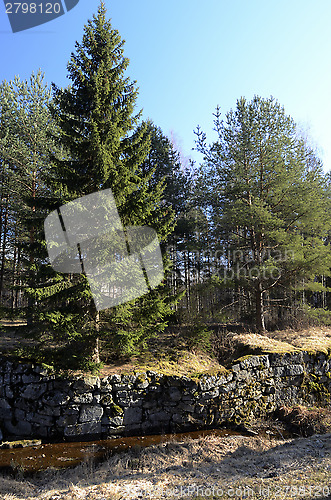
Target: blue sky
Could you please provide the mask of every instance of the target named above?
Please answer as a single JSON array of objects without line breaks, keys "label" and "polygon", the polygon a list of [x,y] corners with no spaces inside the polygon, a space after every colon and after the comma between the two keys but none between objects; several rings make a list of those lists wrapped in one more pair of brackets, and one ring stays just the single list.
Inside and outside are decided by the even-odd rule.
[{"label": "blue sky", "polygon": [[[309,133],[323,160],[325,172],[331,170],[331,99],[331,29],[331,0],[231,0],[168,0],[163,2],[155,0],[105,0],[112,23],[126,41],[125,54],[130,60],[128,74],[137,81],[140,90],[138,107],[143,109],[143,118],[151,118],[168,136],[172,131],[185,157],[191,155],[199,161],[200,155],[191,151],[195,138],[193,131],[199,124],[206,133],[210,143],[215,137],[212,131],[212,114],[218,104],[224,113],[235,106],[236,100],[242,96],[250,99],[256,94],[266,97],[273,95],[301,127]],[[99,0],[80,0],[77,6],[63,16],[39,27],[13,34],[5,12],[4,2],[0,0],[0,80],[12,79],[16,74],[25,79],[40,68],[45,72],[46,80],[61,86],[68,85],[66,65],[76,40],[81,41],[84,24],[98,8]]]}]

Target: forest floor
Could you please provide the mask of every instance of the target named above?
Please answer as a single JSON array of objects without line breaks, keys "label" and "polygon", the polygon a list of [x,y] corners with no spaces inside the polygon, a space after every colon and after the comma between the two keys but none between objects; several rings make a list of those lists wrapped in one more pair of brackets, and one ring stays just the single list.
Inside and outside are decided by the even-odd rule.
[{"label": "forest floor", "polygon": [[[248,354],[267,354],[273,352],[283,353],[304,350],[311,352],[321,351],[327,353],[331,351],[331,327],[311,327],[300,330],[291,330],[291,329],[271,331],[262,336],[257,334],[246,332],[238,324],[230,330],[226,326],[218,325],[214,334],[214,352],[207,353],[197,348],[189,348],[180,328],[173,327],[149,341],[148,349],[139,356],[133,356],[130,360],[125,359],[105,363],[98,374],[103,377],[113,374],[130,373],[137,371],[151,370],[166,374],[191,376],[200,373],[221,371],[224,367],[228,367],[237,359]],[[0,354],[13,354],[15,350],[33,346],[36,342],[26,335],[26,322],[20,321],[0,320]],[[72,374],[78,374],[83,372],[75,371]]]}]

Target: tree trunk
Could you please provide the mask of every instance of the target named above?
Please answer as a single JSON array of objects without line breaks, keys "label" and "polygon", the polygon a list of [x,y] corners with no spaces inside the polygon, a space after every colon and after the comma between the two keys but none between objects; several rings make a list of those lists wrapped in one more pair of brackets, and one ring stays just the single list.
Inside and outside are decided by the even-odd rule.
[{"label": "tree trunk", "polygon": [[[101,363],[100,362],[100,358],[99,341],[99,337],[98,335],[95,339],[95,342],[92,357],[92,361],[97,364]],[[99,326],[100,315],[99,310],[96,314],[95,323],[96,321],[96,331],[99,332],[99,330],[100,324]]]},{"label": "tree trunk", "polygon": [[5,267],[6,253],[7,236],[8,220],[8,195],[6,199],[5,211],[4,222],[3,226],[2,247],[1,259],[0,280],[0,300],[2,299],[4,280]]},{"label": "tree trunk", "polygon": [[97,364],[101,363],[100,362],[99,342],[99,337],[96,337],[94,347],[92,358],[92,361]]},{"label": "tree trunk", "polygon": [[265,326],[264,308],[263,301],[263,294],[262,285],[260,281],[257,285],[256,290],[256,324],[257,332],[261,334],[262,334],[266,331]]},{"label": "tree trunk", "polygon": [[[32,297],[28,297],[27,320],[27,325],[32,327],[33,323],[33,311],[35,304],[35,299]],[[29,268],[29,285],[32,289],[35,284],[35,273],[31,270],[34,263],[34,257],[32,252],[30,249]],[[32,173],[32,180],[31,193],[34,201],[36,197],[36,188],[37,184],[36,183],[37,179],[36,174],[36,169]],[[35,241],[35,228],[33,225],[30,230],[29,241],[31,248]],[[35,213],[36,209],[35,205],[33,202],[32,212]]]}]

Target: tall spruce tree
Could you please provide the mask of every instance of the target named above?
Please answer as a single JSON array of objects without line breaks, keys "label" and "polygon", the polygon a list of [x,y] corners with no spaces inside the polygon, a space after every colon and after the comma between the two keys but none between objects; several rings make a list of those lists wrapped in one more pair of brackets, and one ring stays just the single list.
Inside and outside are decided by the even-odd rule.
[{"label": "tall spruce tree", "polygon": [[249,103],[243,98],[237,101],[236,109],[229,112],[223,122],[220,117],[220,109],[216,111],[214,124],[218,139],[208,146],[206,136],[201,130],[197,130],[197,149],[204,154],[204,162],[201,168],[201,180],[211,213],[211,228],[217,249],[222,256],[219,262],[220,282],[241,292],[249,293],[255,303],[256,328],[260,332],[265,331],[265,300],[275,289],[286,290],[302,284],[315,290],[324,288],[316,282],[316,277],[330,274],[330,249],[325,243],[330,227],[329,203],[326,183],[320,163],[298,135],[294,122],[274,98],[264,99],[257,96]]},{"label": "tall spruce tree", "polygon": [[[68,154],[67,158],[53,157],[53,189],[61,193],[60,204],[108,188],[112,190],[123,226],[145,225],[153,227],[161,240],[166,238],[174,224],[174,215],[172,210],[162,204],[164,186],[162,182],[151,183],[153,172],[145,173],[143,165],[151,146],[147,125],[140,124],[141,113],[134,112],[138,91],[135,83],[124,75],[130,61],[122,55],[124,42],[106,17],[106,7],[101,1],[97,14],[85,25],[82,43],[77,43],[68,65],[68,76],[73,85],[63,90],[54,85],[54,100],[53,115],[60,129],[60,140]],[[166,318],[171,312],[170,302],[163,286],[138,299],[97,314],[85,276],[80,274],[72,301],[69,296],[63,304],[63,314],[59,308],[49,312],[48,317],[63,327],[66,315],[70,314],[70,328],[73,334],[94,344],[94,361],[99,362],[99,337],[113,344],[114,349],[124,354],[131,354],[150,336],[157,333],[166,326]]]}]

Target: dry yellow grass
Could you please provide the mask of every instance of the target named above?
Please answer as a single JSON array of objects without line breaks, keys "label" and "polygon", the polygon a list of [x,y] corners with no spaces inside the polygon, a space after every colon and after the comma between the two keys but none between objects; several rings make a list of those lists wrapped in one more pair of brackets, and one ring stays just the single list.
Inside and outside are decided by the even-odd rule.
[{"label": "dry yellow grass", "polygon": [[[155,498],[172,498],[168,495],[177,486],[187,492],[187,487],[195,488],[195,492],[214,488],[214,492],[225,493],[218,498],[230,498],[230,489],[250,488],[253,493],[248,498],[264,498],[258,495],[259,488],[264,488],[270,499],[282,498],[287,500],[310,497],[302,493],[309,485],[315,493],[331,488],[331,434],[285,441],[259,437],[244,437],[240,436],[218,437],[211,435],[196,440],[188,439],[182,442],[169,442],[147,448],[133,450],[112,456],[105,462],[94,467],[90,462],[73,469],[60,472],[54,471],[47,471],[35,477],[23,480],[4,477],[0,480],[0,500],[102,500],[149,499],[148,491],[153,492]],[[184,498],[197,498],[195,493]],[[301,486],[301,494],[295,493]]]},{"label": "dry yellow grass", "polygon": [[331,329],[325,328],[312,328],[307,330],[295,331],[288,330],[271,332],[265,335],[251,334],[241,334],[233,335],[232,339],[235,344],[247,349],[249,353],[278,353],[282,354],[288,352],[296,352],[300,350],[311,352],[321,352],[328,354],[331,350]]},{"label": "dry yellow grass", "polygon": [[172,359],[166,356],[162,359],[154,360],[149,363],[140,363],[138,369],[141,371],[151,370],[168,375],[186,376],[190,376],[197,373],[202,373],[214,370],[221,370],[224,368],[215,359],[205,353],[197,352],[195,353],[182,350],[184,351],[179,352],[175,359]]},{"label": "dry yellow grass", "polygon": [[267,335],[276,340],[285,341],[293,345],[303,349],[308,348],[319,350],[331,349],[331,328],[327,327],[311,327],[307,329],[303,329],[299,331],[293,330],[280,330],[272,332]]},{"label": "dry yellow grass", "polygon": [[234,343],[242,346],[247,349],[250,353],[254,352],[261,353],[269,353],[274,352],[279,353],[294,352],[298,350],[295,346],[287,342],[277,340],[269,337],[256,334],[241,334],[239,335],[233,335],[233,341]]}]

